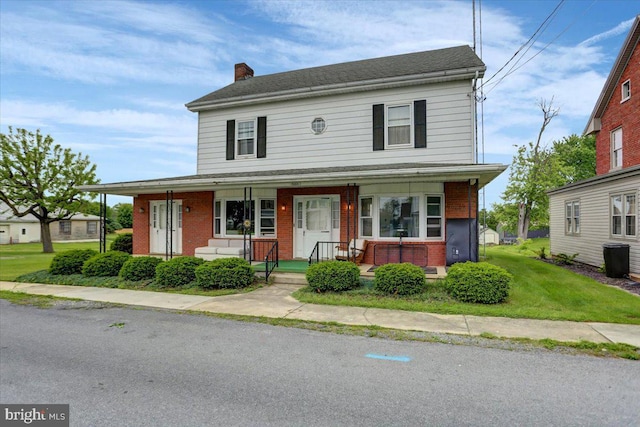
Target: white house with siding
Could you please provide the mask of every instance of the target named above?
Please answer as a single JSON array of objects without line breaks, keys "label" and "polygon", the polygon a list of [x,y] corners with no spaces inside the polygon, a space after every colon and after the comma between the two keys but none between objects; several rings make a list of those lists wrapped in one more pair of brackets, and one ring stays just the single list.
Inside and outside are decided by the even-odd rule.
[{"label": "white house with siding", "polygon": [[[358,239],[368,240],[364,262],[371,264],[404,261],[436,266],[477,258],[477,226],[478,190],[505,170],[505,164],[479,164],[475,140],[476,107],[475,86],[487,68],[468,45],[344,63],[259,76],[245,63],[235,64],[233,83],[186,104],[188,109],[198,114],[197,162],[195,175],[153,180],[85,186],[85,191],[134,196],[134,254],[169,253],[192,255],[205,246],[218,253],[232,253],[248,233],[254,242],[276,242],[280,259],[307,259],[322,245],[328,248]],[[261,249],[251,247],[252,257],[261,258]]]}]

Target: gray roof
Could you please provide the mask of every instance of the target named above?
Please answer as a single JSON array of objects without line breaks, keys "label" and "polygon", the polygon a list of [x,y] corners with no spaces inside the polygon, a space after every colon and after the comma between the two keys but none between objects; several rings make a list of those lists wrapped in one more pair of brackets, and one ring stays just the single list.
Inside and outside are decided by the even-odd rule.
[{"label": "gray roof", "polygon": [[482,61],[468,45],[378,58],[309,68],[254,77],[238,81],[186,104],[189,109],[196,108],[204,104],[249,97],[253,98],[278,93],[294,92],[310,88],[327,88],[339,85],[365,84],[387,79],[438,74],[459,70],[469,72],[478,70],[481,77],[486,67]]}]

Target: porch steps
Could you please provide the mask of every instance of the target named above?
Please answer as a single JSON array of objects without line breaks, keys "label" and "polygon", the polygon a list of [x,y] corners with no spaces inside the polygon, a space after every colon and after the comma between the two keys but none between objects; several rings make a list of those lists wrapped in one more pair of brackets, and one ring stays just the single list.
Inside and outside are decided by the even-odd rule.
[{"label": "porch steps", "polygon": [[300,285],[306,286],[307,284],[306,278],[304,274],[296,273],[283,273],[279,272],[277,273],[275,272],[270,275],[270,278],[273,278],[273,284],[277,284]]}]

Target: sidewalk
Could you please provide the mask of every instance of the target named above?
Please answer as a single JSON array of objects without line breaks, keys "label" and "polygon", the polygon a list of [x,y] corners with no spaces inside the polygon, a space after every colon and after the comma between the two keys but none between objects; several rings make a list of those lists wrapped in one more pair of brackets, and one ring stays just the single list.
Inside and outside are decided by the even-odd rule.
[{"label": "sidewalk", "polygon": [[490,333],[498,337],[542,339],[546,338],[562,341],[581,341],[626,343],[640,348],[640,325],[607,324],[603,323],[518,319],[461,315],[448,315],[370,308],[333,306],[301,303],[290,296],[300,285],[272,285],[249,293],[215,297],[200,296],[104,288],[5,282],[0,282],[0,290],[14,291],[35,294],[158,308],[292,319],[368,326],[373,325],[393,329],[477,336],[483,333]]}]

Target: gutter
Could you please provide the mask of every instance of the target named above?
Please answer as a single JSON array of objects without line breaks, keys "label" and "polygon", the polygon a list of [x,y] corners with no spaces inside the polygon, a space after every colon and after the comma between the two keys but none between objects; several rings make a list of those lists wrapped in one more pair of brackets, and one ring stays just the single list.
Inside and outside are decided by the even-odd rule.
[{"label": "gutter", "polygon": [[211,110],[260,103],[282,101],[332,95],[409,86],[440,82],[470,79],[474,78],[479,74],[484,76],[485,66],[464,69],[441,71],[433,73],[425,73],[409,76],[402,76],[378,79],[299,88],[275,92],[240,96],[218,100],[213,100],[189,103],[184,105],[192,112],[198,112],[204,110]]}]

